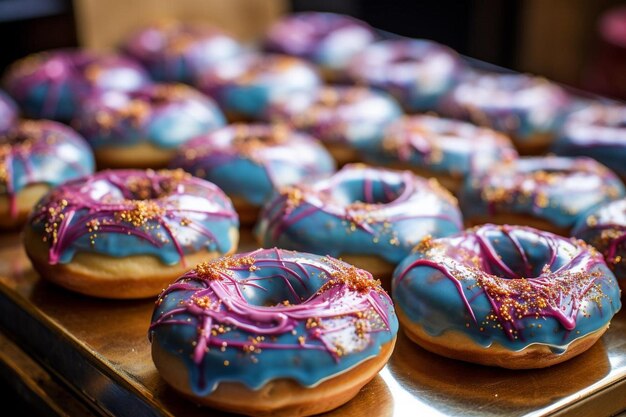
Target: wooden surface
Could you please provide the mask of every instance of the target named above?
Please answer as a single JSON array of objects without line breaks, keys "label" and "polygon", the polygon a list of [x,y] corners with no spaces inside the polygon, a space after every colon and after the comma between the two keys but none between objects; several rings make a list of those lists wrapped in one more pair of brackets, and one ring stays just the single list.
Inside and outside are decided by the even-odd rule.
[{"label": "wooden surface", "polygon": [[[107,413],[132,416],[145,415],[189,416],[216,415],[210,410],[200,408],[180,397],[161,380],[151,361],[147,332],[154,300],[132,301],[108,301],[79,296],[42,281],[32,269],[22,250],[18,234],[0,236],[0,312],[0,326],[27,352],[36,358],[42,365],[75,390],[76,394],[90,400],[97,409]],[[614,320],[610,329],[602,339],[586,353],[566,363],[548,369],[528,371],[510,371],[468,364],[433,355],[412,344],[403,334],[399,335],[396,349],[388,365],[355,399],[330,414],[334,416],[501,415],[544,415],[561,412],[570,415],[588,415],[590,409],[596,415],[610,415],[626,408],[626,314],[623,310]],[[254,245],[248,234],[243,237],[242,250],[252,249]]]},{"label": "wooden surface", "polygon": [[264,33],[272,22],[287,10],[287,0],[74,0],[78,36],[81,46],[103,50],[114,48],[133,30],[141,26],[165,19],[169,20],[176,19],[187,22],[206,23],[214,25],[228,32],[243,41],[255,40]]}]

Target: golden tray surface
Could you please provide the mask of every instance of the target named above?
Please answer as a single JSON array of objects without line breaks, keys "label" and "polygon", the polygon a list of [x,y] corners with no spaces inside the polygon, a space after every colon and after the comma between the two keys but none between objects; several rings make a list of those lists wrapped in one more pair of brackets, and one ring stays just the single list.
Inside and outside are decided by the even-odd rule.
[{"label": "golden tray surface", "polygon": [[[125,301],[100,300],[74,294],[41,280],[33,270],[21,246],[19,234],[0,235],[0,327],[28,353],[102,414],[126,416],[202,416],[223,414],[211,409],[198,407],[172,390],[159,376],[152,362],[147,332],[155,300]],[[624,308],[614,319],[609,330],[589,351],[569,361],[551,368],[526,371],[515,371],[478,366],[437,356],[413,344],[400,332],[395,350],[387,366],[352,401],[328,414],[335,416],[402,416],[443,415],[447,416],[542,415],[611,415],[626,408],[626,312]],[[248,231],[244,231],[240,251],[250,250],[256,247]]]}]

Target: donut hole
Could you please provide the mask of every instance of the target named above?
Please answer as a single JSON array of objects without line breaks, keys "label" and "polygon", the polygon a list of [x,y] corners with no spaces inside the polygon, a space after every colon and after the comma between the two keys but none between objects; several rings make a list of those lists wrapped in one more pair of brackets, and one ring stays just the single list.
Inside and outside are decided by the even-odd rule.
[{"label": "donut hole", "polygon": [[558,241],[558,249],[553,249],[557,244],[533,232],[524,230],[516,230],[506,234],[497,229],[486,231],[485,238],[491,247],[481,246],[481,256],[484,261],[484,269],[491,274],[505,279],[536,278],[546,274],[546,266],[553,272],[572,259],[566,253],[575,253],[570,242]]},{"label": "donut hole", "polygon": [[241,286],[241,293],[250,305],[265,307],[283,307],[289,305],[297,305],[315,295],[325,281],[319,278],[312,276],[305,278],[297,277],[293,273],[271,268],[264,268],[239,281],[245,284]]},{"label": "donut hole", "polygon": [[371,179],[353,178],[348,178],[333,186],[329,191],[330,197],[335,204],[346,207],[354,205],[365,204],[385,205],[393,202],[400,197],[405,190],[406,186],[402,181],[390,181],[380,178]]}]

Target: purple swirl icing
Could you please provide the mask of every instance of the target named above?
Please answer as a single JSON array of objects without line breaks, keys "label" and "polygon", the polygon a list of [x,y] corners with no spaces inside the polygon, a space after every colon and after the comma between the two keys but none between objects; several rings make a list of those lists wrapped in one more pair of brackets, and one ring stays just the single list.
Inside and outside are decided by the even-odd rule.
[{"label": "purple swirl icing", "polygon": [[468,120],[478,125],[490,127],[510,135],[521,144],[538,134],[554,135],[562,125],[571,100],[568,94],[558,85],[543,78],[521,74],[468,72],[463,80],[443,99],[439,109],[443,115]]},{"label": "purple swirl icing", "polygon": [[191,82],[205,70],[222,61],[238,55],[242,49],[238,42],[223,32],[210,26],[188,24],[176,21],[165,21],[147,26],[130,35],[122,47],[125,52],[139,61],[146,66],[155,79],[163,81]]},{"label": "purple swirl icing", "polygon": [[49,264],[68,263],[77,252],[93,252],[118,257],[140,254],[150,254],[158,257],[166,264],[185,263],[184,254],[205,248],[209,251],[230,252],[237,243],[230,232],[238,226],[237,216],[228,197],[215,185],[180,171],[108,170],[68,182],[53,190],[40,201],[31,216],[31,226],[49,246]]},{"label": "purple swirl icing", "polygon": [[7,130],[14,124],[17,119],[18,115],[18,111],[16,103],[3,91],[0,90],[0,132],[3,132]]},{"label": "purple swirl icing", "polygon": [[620,309],[619,287],[600,254],[580,240],[565,238],[554,234],[523,226],[498,226],[487,224],[455,236],[433,240],[427,239],[418,245],[415,252],[400,264],[394,274],[393,284],[394,300],[412,321],[422,326],[431,335],[438,336],[449,330],[462,332],[486,348],[494,342],[512,350],[518,351],[534,343],[548,345],[558,352],[564,351],[569,343],[608,324],[613,315]]},{"label": "purple swirl icing", "polygon": [[390,299],[370,273],[333,258],[276,249],[259,249],[252,252],[239,254],[200,264],[166,289],[157,301],[150,329],[150,340],[180,358],[190,371],[190,383],[198,395],[208,395],[222,381],[239,381],[255,390],[272,379],[291,378],[309,387],[322,380],[351,368],[366,359],[378,354],[382,345],[393,340],[397,331],[397,322]]},{"label": "purple swirl icing", "polygon": [[440,100],[457,82],[463,64],[458,55],[455,51],[445,46],[432,41],[420,39],[400,39],[383,41],[372,44],[358,54],[354,56],[350,63],[347,71],[350,78],[356,82],[361,83],[384,90],[395,96],[409,112],[432,110],[436,107]]},{"label": "purple swirl icing", "polygon": [[85,140],[69,127],[56,122],[44,120],[22,120],[14,125],[7,131],[0,134],[0,195],[8,195],[9,203],[9,214],[12,218],[16,218],[18,211],[16,197],[21,190],[31,185],[37,184],[58,185],[68,180],[92,173],[94,169],[94,162],[92,152]]},{"label": "purple swirl icing", "polygon": [[238,123],[197,137],[182,146],[170,165],[176,168],[182,168],[186,171],[215,183],[230,195],[242,197],[253,204],[260,205],[269,199],[276,189],[331,174],[335,171],[335,163],[324,147],[312,137],[304,133],[293,131],[281,125],[251,124]]},{"label": "purple swirl icing", "polygon": [[4,83],[7,91],[20,105],[27,114],[36,117],[69,120],[75,115],[81,100],[93,92],[112,90],[129,91],[142,87],[150,82],[148,75],[142,67],[131,59],[116,55],[97,55],[89,51],[78,49],[62,49],[42,52],[28,56],[14,63],[5,74]]},{"label": "purple swirl icing", "polygon": [[269,30],[265,41],[265,48],[270,52],[287,54],[310,60],[319,65],[334,70],[341,70],[346,66],[352,56],[374,41],[376,37],[371,27],[363,22],[348,16],[330,13],[308,12],[292,14],[276,22]]},{"label": "purple swirl icing", "polygon": [[615,273],[622,287],[626,284],[626,199],[621,199],[609,203],[598,208],[588,213],[577,222],[572,231],[572,236],[582,239],[591,244],[603,253],[608,265]]},{"label": "purple swirl icing", "polygon": [[160,149],[174,149],[195,136],[225,125],[225,118],[214,101],[195,89],[186,85],[173,83],[171,84],[152,84],[131,92],[111,91],[94,94],[85,100],[74,123],[96,151],[104,147],[129,147],[145,141]]},{"label": "purple swirl icing", "polygon": [[624,186],[616,175],[607,168],[592,159],[583,157],[574,158],[548,156],[546,157],[527,157],[507,162],[501,162],[467,180],[462,191],[461,204],[466,218],[489,216],[505,213],[525,214],[546,220],[560,228],[569,229],[586,211],[604,203],[617,199],[625,194]]},{"label": "purple swirl icing", "polygon": [[372,160],[389,164],[398,161],[408,165],[462,177],[486,170],[495,162],[502,161],[509,161],[517,158],[517,153],[510,139],[504,135],[491,129],[477,127],[469,123],[427,115],[415,115],[404,117],[391,124],[386,131],[381,146],[368,156]]},{"label": "purple swirl icing", "polygon": [[265,205],[257,229],[257,234],[264,245],[278,245],[288,248],[337,256],[348,254],[365,254],[379,256],[391,263],[397,263],[408,254],[416,243],[426,235],[445,236],[456,233],[462,229],[462,220],[455,198],[434,180],[430,181],[416,176],[410,172],[368,167],[360,164],[349,164],[329,178],[285,188]]}]

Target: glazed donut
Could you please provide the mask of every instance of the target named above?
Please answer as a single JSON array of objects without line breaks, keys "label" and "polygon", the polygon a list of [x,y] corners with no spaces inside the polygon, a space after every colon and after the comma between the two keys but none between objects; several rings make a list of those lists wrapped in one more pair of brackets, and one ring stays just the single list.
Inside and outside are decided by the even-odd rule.
[{"label": "glazed donut", "polygon": [[160,168],[166,166],[180,145],[194,137],[225,125],[225,117],[212,99],[192,88],[182,84],[153,84],[132,92],[111,91],[94,95],[84,101],[82,108],[74,121],[75,125],[93,147],[98,167],[127,168]]},{"label": "glazed donut", "polygon": [[413,247],[426,235],[438,237],[451,235],[462,229],[462,219],[455,198],[434,180],[430,181],[414,175],[410,172],[368,167],[364,165],[349,164],[329,178],[286,188],[266,204],[260,218],[256,232],[261,246],[276,246],[339,257],[371,272],[376,276],[389,277],[395,265],[408,255]]},{"label": "glazed donut", "polygon": [[432,41],[417,39],[390,40],[374,43],[358,54],[354,56],[349,65],[347,71],[348,75],[353,81],[381,89],[395,96],[408,112],[415,112],[435,109],[442,96],[455,85],[463,67],[462,61],[456,52],[445,46]]},{"label": "glazed donut", "polygon": [[402,110],[393,98],[384,93],[359,87],[348,87],[326,86],[309,93],[292,95],[270,107],[267,114],[270,120],[286,123],[296,129],[305,131],[322,141],[340,165],[361,160],[360,154],[379,147],[385,128],[402,114]]},{"label": "glazed donut", "polygon": [[176,168],[181,168],[190,173],[214,183],[227,193],[232,200],[242,224],[251,224],[257,220],[259,209],[273,194],[277,189],[314,178],[332,174],[335,170],[335,162],[325,149],[313,138],[303,133],[294,132],[280,125],[248,124],[241,123],[232,125],[198,137],[183,145],[169,166]]},{"label": "glazed donut", "polygon": [[610,168],[622,178],[626,179],[626,130],[626,106],[617,104],[603,104],[595,103],[573,113],[568,117],[562,130],[552,149],[557,155],[576,156],[585,156],[592,157]]},{"label": "glazed donut", "polygon": [[376,36],[372,28],[364,22],[349,16],[331,13],[311,12],[302,12],[288,15],[271,26],[265,40],[265,49],[270,52],[286,54],[309,60],[321,67],[322,71],[328,79],[335,80],[341,78],[351,58],[374,41]]},{"label": "glazed donut", "polygon": [[4,91],[0,90],[0,133],[7,131],[16,121],[18,116],[18,112],[16,103],[7,95]]},{"label": "glazed donut", "polygon": [[92,173],[94,169],[93,155],[87,143],[74,131],[68,127],[56,122],[43,120],[23,120],[18,122],[6,132],[0,134],[0,229],[14,228],[24,224],[28,215],[37,202],[49,189],[71,179]]},{"label": "glazed donut", "polygon": [[622,289],[626,289],[626,199],[620,199],[599,207],[581,218],[577,223],[572,230],[572,235],[585,241],[592,245],[597,249],[602,252],[608,265],[615,274]]},{"label": "glazed donut", "polygon": [[517,158],[517,153],[509,138],[502,134],[487,128],[481,128],[471,124],[455,120],[441,118],[430,115],[415,115],[402,117],[388,127],[378,148],[368,149],[365,159],[379,165],[384,165],[399,169],[408,169],[419,175],[426,177],[434,177],[443,185],[455,194],[460,192],[464,178],[485,170],[498,161],[509,161]]},{"label": "glazed donut", "polygon": [[519,151],[524,154],[539,154],[548,149],[562,125],[571,102],[567,93],[560,87],[546,79],[522,74],[469,72],[460,84],[445,97],[439,109],[442,114],[455,118],[468,120],[478,125],[492,128],[504,132],[512,138]]},{"label": "glazed donut", "polygon": [[585,351],[602,336],[614,314],[621,308],[619,287],[614,276],[596,250],[579,240],[566,238],[524,226],[496,226],[488,224],[455,236],[437,239],[426,239],[419,244],[416,252],[405,259],[393,274],[393,296],[399,320],[405,332],[413,341],[431,352],[452,358],[481,364],[514,369],[542,368],[565,361]]},{"label": "glazed donut", "polygon": [[314,91],[320,85],[321,81],[315,69],[309,63],[294,57],[273,54],[265,55],[249,54],[223,62],[207,70],[199,77],[198,86],[202,91],[216,99],[230,120],[238,121],[265,118],[268,109],[273,103],[297,93]]},{"label": "glazed donut", "polygon": [[616,175],[604,166],[589,158],[549,157],[527,157],[512,161],[499,163],[466,181],[460,196],[461,206],[466,222],[471,225],[486,223],[529,225],[541,229],[567,236],[571,227],[585,212],[597,206],[624,196],[625,192],[624,186]]},{"label": "glazed donut", "polygon": [[172,20],[155,23],[142,28],[131,34],[122,46],[123,51],[143,64],[154,78],[160,81],[183,82],[191,82],[205,70],[222,61],[234,57],[242,52],[242,48],[238,42],[224,33],[210,26],[188,24]]},{"label": "glazed donut", "polygon": [[9,67],[3,80],[6,90],[18,103],[28,116],[36,118],[46,118],[64,121],[72,120],[80,106],[80,101],[93,92],[110,90],[131,91],[150,83],[148,75],[142,67],[131,59],[115,55],[96,55],[91,52],[79,49],[62,49],[37,53],[18,60]]},{"label": "glazed donut", "polygon": [[157,301],[150,328],[153,361],[164,380],[174,388],[200,404],[248,415],[301,416],[321,413],[338,407],[349,400],[380,371],[393,351],[398,325],[390,298],[370,273],[333,258],[276,249],[261,249],[199,264],[164,291]]},{"label": "glazed donut", "polygon": [[154,296],[192,265],[202,259],[210,259],[234,252],[238,242],[238,220],[230,201],[218,187],[206,181],[192,177],[181,170],[171,171],[111,170],[70,181],[53,190],[40,201],[34,210],[25,231],[24,241],[26,252],[36,269],[42,277],[73,291],[97,297],[126,299]]}]

